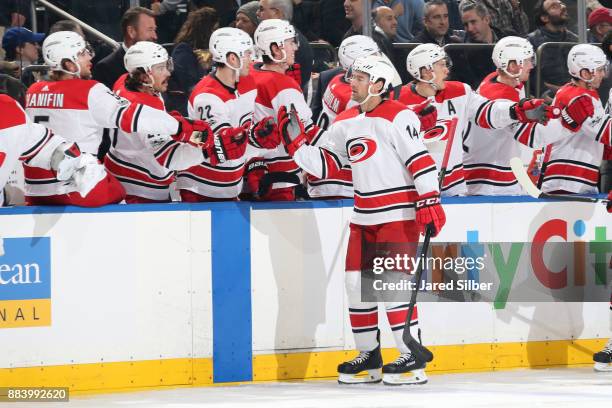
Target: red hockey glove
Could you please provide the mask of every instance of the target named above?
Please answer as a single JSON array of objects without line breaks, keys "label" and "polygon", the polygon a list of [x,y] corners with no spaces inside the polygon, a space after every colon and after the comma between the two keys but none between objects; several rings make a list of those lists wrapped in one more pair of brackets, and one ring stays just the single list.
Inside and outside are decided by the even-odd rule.
[{"label": "red hockey glove", "polygon": [[545,104],[543,99],[530,99],[524,98],[510,107],[510,117],[515,120],[517,120],[522,123],[533,123],[535,122],[544,124],[548,122],[549,120],[560,116],[560,110],[556,107]]},{"label": "red hockey glove", "polygon": [[179,124],[177,134],[172,135],[172,139],[179,142],[186,143],[199,146],[204,145],[211,144],[212,140],[211,136],[213,133],[209,124],[202,120],[193,120],[183,117],[178,111],[173,111],[169,113],[173,118],[177,120]]},{"label": "red hockey glove", "polygon": [[437,110],[434,105],[432,105],[430,100],[426,100],[421,103],[413,105],[409,105],[408,108],[414,111],[417,116],[419,117],[421,125],[420,130],[422,132],[434,127],[437,121]]},{"label": "red hockey glove", "polygon": [[278,119],[277,121],[282,141],[288,154],[293,157],[295,153],[302,145],[308,141],[308,135],[305,134],[303,123],[299,119],[295,110],[295,108],[292,104],[290,113],[288,112],[285,106],[281,106],[278,112]]},{"label": "red hockey glove", "polygon": [[296,81],[299,86],[301,86],[302,81],[301,74],[301,68],[300,64],[296,63],[295,63],[286,71],[286,75],[292,78]]},{"label": "red hockey glove", "polygon": [[584,121],[594,114],[594,106],[591,98],[587,95],[581,95],[572,99],[562,111],[561,116],[561,121],[563,126],[575,132],[579,130]]},{"label": "red hockey glove", "polygon": [[248,191],[252,194],[253,198],[259,198],[259,193],[260,183],[262,179],[268,172],[268,168],[266,162],[259,158],[254,158],[247,164],[245,174],[246,182]]},{"label": "red hockey glove", "polygon": [[213,139],[214,143],[210,144],[204,149],[206,156],[210,159],[210,163],[214,166],[227,161],[230,160],[240,159],[245,154],[248,140],[247,130],[241,127],[236,128],[226,128],[221,130]]},{"label": "red hockey glove", "polygon": [[607,199],[609,200],[607,204],[607,211],[610,213],[612,213],[612,190],[611,190],[608,195]]},{"label": "red hockey glove", "polygon": [[256,124],[253,130],[253,137],[257,146],[266,149],[273,149],[277,147],[281,142],[281,136],[279,130],[272,117],[265,117]]},{"label": "red hockey glove", "polygon": [[438,192],[430,192],[419,197],[415,204],[416,215],[415,220],[422,235],[426,230],[427,226],[431,226],[433,230],[432,236],[436,236],[445,224],[446,219],[444,211],[440,203],[440,196]]}]

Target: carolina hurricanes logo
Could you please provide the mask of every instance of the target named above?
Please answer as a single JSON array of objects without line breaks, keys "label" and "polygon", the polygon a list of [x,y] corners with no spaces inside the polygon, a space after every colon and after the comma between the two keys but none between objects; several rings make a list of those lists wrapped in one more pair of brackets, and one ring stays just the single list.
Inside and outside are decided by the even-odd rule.
[{"label": "carolina hurricanes logo", "polygon": [[350,162],[354,164],[367,160],[370,157],[376,152],[377,146],[375,141],[371,139],[364,137],[359,137],[354,139],[349,140],[347,144],[347,149]]},{"label": "carolina hurricanes logo", "polygon": [[425,131],[423,137],[423,142],[426,144],[435,142],[439,142],[446,141],[449,136],[449,132],[448,132],[451,121],[450,120],[442,119],[443,120],[438,120],[435,126]]}]

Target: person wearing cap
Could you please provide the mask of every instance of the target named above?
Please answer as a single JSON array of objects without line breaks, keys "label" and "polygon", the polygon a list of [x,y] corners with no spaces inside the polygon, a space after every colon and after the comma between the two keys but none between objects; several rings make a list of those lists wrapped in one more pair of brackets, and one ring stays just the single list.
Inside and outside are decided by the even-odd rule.
[{"label": "person wearing cap", "polygon": [[24,83],[28,85],[34,82],[34,76],[30,73],[23,75],[22,70],[26,67],[35,64],[39,59],[39,51],[40,47],[38,43],[44,41],[45,35],[41,33],[35,33],[23,27],[12,27],[5,32],[2,41],[2,46],[6,52],[6,57],[7,61],[14,61],[20,68],[19,76]]},{"label": "person wearing cap", "polygon": [[612,9],[601,7],[591,12],[588,18],[588,28],[589,26],[588,42],[596,43],[600,43],[605,35],[612,29]]},{"label": "person wearing cap", "polygon": [[259,7],[258,1],[252,1],[242,5],[236,13],[235,27],[247,33],[252,38],[259,22],[257,15],[257,11]]}]

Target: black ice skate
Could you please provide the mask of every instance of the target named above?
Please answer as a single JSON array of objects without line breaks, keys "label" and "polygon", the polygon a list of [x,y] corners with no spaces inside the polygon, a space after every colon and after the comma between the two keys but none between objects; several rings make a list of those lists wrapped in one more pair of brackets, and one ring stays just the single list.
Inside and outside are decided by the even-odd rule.
[{"label": "black ice skate", "polygon": [[603,350],[594,354],[593,359],[595,361],[594,370],[601,372],[612,372],[612,337],[606,345]]},{"label": "black ice skate", "polygon": [[379,345],[372,351],[361,351],[358,356],[352,360],[342,363],[338,367],[338,374],[339,372],[338,382],[342,384],[371,383],[377,383],[381,381],[381,375],[380,371],[382,366],[382,358]]},{"label": "black ice skate", "polygon": [[402,353],[396,360],[391,363],[384,365],[382,370],[383,374],[383,383],[386,385],[424,384],[428,381],[427,377],[424,370],[426,366],[426,362],[417,358],[410,353]]}]

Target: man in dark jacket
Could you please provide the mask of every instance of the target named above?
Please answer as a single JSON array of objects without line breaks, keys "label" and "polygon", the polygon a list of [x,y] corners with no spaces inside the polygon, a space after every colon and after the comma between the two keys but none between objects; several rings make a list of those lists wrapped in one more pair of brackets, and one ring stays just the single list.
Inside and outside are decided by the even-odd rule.
[{"label": "man in dark jacket", "polygon": [[[464,43],[469,44],[490,44],[490,47],[467,48],[465,51],[459,51],[464,61],[470,61],[462,66],[454,65],[450,75],[452,79],[467,83],[475,90],[485,77],[490,73],[496,70],[496,68],[492,61],[491,56],[494,44],[501,38],[511,35],[516,35],[516,33],[503,31],[490,25],[490,17],[487,9],[482,3],[466,2],[461,6],[461,14],[466,34],[465,33]],[[457,52],[450,54],[452,60]]]},{"label": "man in dark jacket", "polygon": [[110,54],[99,62],[94,68],[93,75],[94,79],[104,84],[112,90],[115,82],[122,74],[126,73],[123,60],[127,49],[137,42],[142,41],[149,41],[154,42],[157,40],[155,16],[151,10],[143,7],[134,7],[127,10],[124,14],[121,21],[121,27],[123,35],[123,42],[120,47],[116,49]]},{"label": "man in dark jacket", "polygon": [[[538,28],[527,36],[527,40],[532,44],[536,51],[541,44],[547,42],[577,42],[578,38],[575,34],[568,30],[567,27],[570,18],[565,5],[561,0],[538,0],[535,6],[535,21]],[[555,92],[561,86],[569,81],[569,75],[567,69],[567,56],[571,47],[548,47],[544,51],[539,61],[543,84],[541,91],[551,90]],[[530,80],[532,91],[535,91],[536,81],[535,70],[533,70]]]},{"label": "man in dark jacket", "polygon": [[424,4],[424,30],[415,36],[414,42],[423,43],[433,43],[442,47],[443,46],[450,43],[460,43],[461,39],[453,34],[449,27],[449,16],[447,4],[444,0],[432,0]]}]

